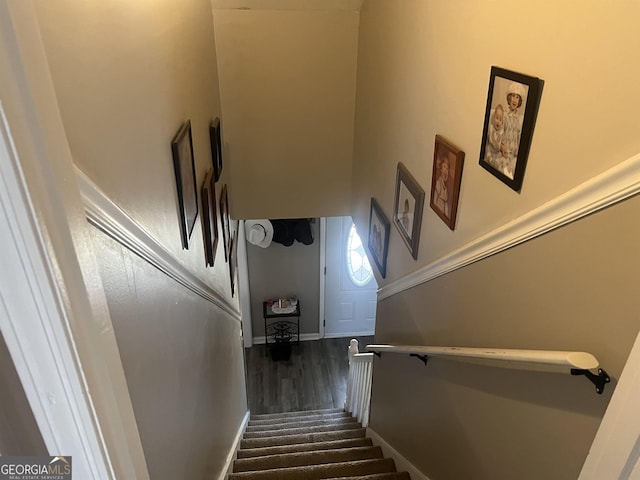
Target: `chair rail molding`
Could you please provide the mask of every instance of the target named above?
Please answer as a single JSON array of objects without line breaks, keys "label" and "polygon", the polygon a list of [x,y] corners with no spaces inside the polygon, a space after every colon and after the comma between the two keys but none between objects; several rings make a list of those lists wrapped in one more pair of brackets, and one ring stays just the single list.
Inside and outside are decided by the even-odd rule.
[{"label": "chair rail molding", "polygon": [[234,321],[241,321],[241,315],[237,308],[210,287],[197,276],[184,266],[151,235],[117,205],[81,170],[76,166],[76,175],[88,222],[166,275],[206,300],[216,305],[228,314]]},{"label": "chair rail molding", "polygon": [[556,229],[640,193],[640,153],[588,180],[558,197],[523,215],[437,259],[414,272],[390,283],[379,289],[378,296],[379,301],[478,261]]}]

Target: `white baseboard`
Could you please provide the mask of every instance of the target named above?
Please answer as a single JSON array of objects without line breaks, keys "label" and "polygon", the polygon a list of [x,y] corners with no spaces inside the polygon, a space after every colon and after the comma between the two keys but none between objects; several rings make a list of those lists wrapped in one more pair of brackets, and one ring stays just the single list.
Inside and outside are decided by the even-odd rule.
[{"label": "white baseboard", "polygon": [[[308,341],[319,340],[320,338],[319,334],[317,333],[312,333],[310,334],[301,334],[300,337],[300,341]],[[265,344],[265,337],[263,336],[259,336],[257,337],[253,337],[253,344]]]},{"label": "white baseboard", "polygon": [[398,472],[407,471],[409,474],[412,480],[429,480],[429,478],[421,472],[408,460],[390,445],[371,428],[367,428],[367,436],[370,437],[375,446],[380,446],[383,452],[384,457],[393,459],[395,463]]},{"label": "white baseboard", "polygon": [[250,418],[250,411],[247,411],[239,428],[235,437],[233,445],[228,454],[225,463],[221,472],[217,480],[223,480],[227,479],[229,474],[232,473],[233,463],[237,456],[237,452],[240,447],[240,443]]},{"label": "white baseboard", "polygon": [[371,331],[372,332],[351,332],[343,333],[327,334],[325,331],[325,337],[323,338],[345,338],[349,337],[353,338],[354,337],[369,336],[373,336],[375,332]]}]

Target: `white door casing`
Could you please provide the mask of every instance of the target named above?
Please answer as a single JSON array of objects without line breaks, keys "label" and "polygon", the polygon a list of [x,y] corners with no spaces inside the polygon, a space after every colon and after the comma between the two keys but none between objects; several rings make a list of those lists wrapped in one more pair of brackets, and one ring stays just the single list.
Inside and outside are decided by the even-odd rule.
[{"label": "white door casing", "polygon": [[351,278],[347,268],[347,244],[349,233],[353,224],[351,217],[332,217],[326,219],[325,258],[326,269],[324,283],[324,338],[339,337],[373,335],[375,328],[375,321],[378,286],[373,275],[368,283],[363,286],[357,286]]}]

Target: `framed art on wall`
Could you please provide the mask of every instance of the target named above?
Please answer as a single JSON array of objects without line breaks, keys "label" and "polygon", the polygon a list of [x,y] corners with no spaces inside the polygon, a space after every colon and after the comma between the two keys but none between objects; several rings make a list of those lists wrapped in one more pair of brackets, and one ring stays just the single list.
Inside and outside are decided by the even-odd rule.
[{"label": "framed art on wall", "polygon": [[225,184],[222,188],[220,199],[220,209],[221,225],[223,236],[223,244],[225,256],[225,261],[228,262],[230,257],[231,247],[231,233],[229,213],[227,185]]},{"label": "framed art on wall", "polygon": [[434,150],[434,155],[430,205],[436,213],[447,225],[452,230],[454,230],[457,213],[460,188],[464,158],[465,153],[439,135],[436,135]]},{"label": "framed art on wall", "polygon": [[180,128],[171,143],[171,147],[176,181],[180,222],[180,229],[183,249],[188,249],[190,237],[194,227],[198,212],[197,192],[195,166],[191,128],[191,124],[188,119]]},{"label": "framed art on wall", "polygon": [[213,170],[210,169],[205,178],[201,191],[202,214],[203,234],[205,252],[206,266],[214,266],[215,257],[218,241],[217,210],[216,203],[215,181],[213,175]]},{"label": "framed art on wall", "polygon": [[386,265],[388,250],[390,228],[390,224],[377,201],[372,196],[371,200],[369,224],[368,243],[368,248],[372,255],[374,261],[382,277],[386,278]]},{"label": "framed art on wall", "polygon": [[402,238],[414,259],[417,259],[425,192],[407,169],[402,163],[398,163],[396,180],[395,197],[393,220]]},{"label": "framed art on wall", "polygon": [[491,70],[484,122],[479,165],[514,190],[520,192],[522,185],[544,81],[538,78],[514,72],[493,66]]},{"label": "framed art on wall", "polygon": [[212,163],[214,174],[214,181],[217,182],[220,178],[223,167],[222,158],[222,144],[220,120],[217,116],[211,123],[209,128],[212,159]]}]

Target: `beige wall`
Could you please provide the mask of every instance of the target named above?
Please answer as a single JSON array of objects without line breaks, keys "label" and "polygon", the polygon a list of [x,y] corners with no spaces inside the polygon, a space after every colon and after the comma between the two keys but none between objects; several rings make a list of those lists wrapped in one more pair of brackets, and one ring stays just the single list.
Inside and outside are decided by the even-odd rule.
[{"label": "beige wall", "polygon": [[[212,10],[209,0],[134,2],[119,1],[103,3],[63,0],[55,2],[35,2],[61,114],[74,161],[107,196],[147,231],[188,270],[233,305],[237,305],[237,297],[231,298],[228,266],[219,241],[214,268],[206,268],[199,214],[188,251],[182,249],[170,141],[184,120],[191,119],[198,186],[211,166],[208,126],[211,119],[220,115]],[[186,289],[99,231],[94,229],[94,241],[110,313],[151,478],[203,478],[207,472],[217,478],[247,409],[240,324],[209,302]],[[225,171],[216,195],[228,178]]]},{"label": "beige wall", "polygon": [[244,378],[244,365],[240,323],[209,302],[195,295],[97,230],[94,242],[116,336],[151,479],[202,478],[218,478],[247,408]]},{"label": "beige wall", "polygon": [[[55,2],[41,1],[36,2],[44,42],[66,131],[75,163],[121,208],[191,269],[205,275],[209,284],[219,290],[229,289],[227,275],[219,276],[204,268],[202,234],[199,216],[191,238],[193,245],[187,252],[182,250],[179,223],[176,186],[170,143],[184,120],[191,119],[198,188],[202,184],[206,171],[212,166],[208,130],[210,121],[220,113],[214,37],[211,6],[208,0],[188,0],[178,5],[167,0],[148,2],[79,2],[75,0],[63,0]],[[223,178],[216,186],[219,197],[222,183],[228,181],[223,170]],[[217,262],[225,260],[219,248]]]},{"label": "beige wall", "polygon": [[234,186],[231,210],[234,218],[300,218],[349,215],[351,199],[351,172],[358,21],[358,12],[345,10],[324,11],[272,10],[237,10],[215,9],[216,39],[224,120],[223,125],[226,160]]},{"label": "beige wall", "polygon": [[2,334],[0,334],[0,455],[30,456],[47,455],[47,450],[30,407],[19,377]]},{"label": "beige wall", "polygon": [[[371,195],[378,200],[388,217],[392,216],[397,161],[405,163],[427,193],[418,259],[414,261],[392,225],[386,279],[379,282],[382,287],[571,189],[640,151],[636,112],[640,107],[640,67],[624,54],[640,47],[635,23],[640,7],[635,1],[619,2],[614,6],[595,1],[533,4],[506,2],[436,2],[368,0],[361,11],[354,152],[354,220],[366,231]],[[615,380],[600,397],[584,378],[492,368],[432,359],[428,366],[404,356],[385,355],[375,363],[371,427],[433,479],[576,478],[638,330],[636,282],[640,261],[637,251],[640,232],[636,219],[640,211],[640,199],[636,198],[505,252],[383,300],[378,307],[376,342],[413,344],[585,350],[594,353]],[[478,166],[490,66],[494,65],[542,78],[545,84],[522,192],[517,194]],[[451,231],[428,206],[435,134],[441,134],[466,152],[456,231]]]},{"label": "beige wall", "polygon": [[251,313],[254,338],[264,336],[264,324],[262,302],[269,299],[292,295],[296,295],[299,299],[301,308],[300,327],[300,334],[317,334],[319,330],[319,296],[320,262],[319,218],[311,226],[314,237],[314,243],[310,245],[305,245],[297,241],[289,247],[273,242],[268,248],[263,248],[247,243],[250,288],[251,294]]},{"label": "beige wall", "polygon": [[637,276],[640,266],[637,246],[640,241],[640,227],[633,220],[640,212],[640,197],[636,197],[541,237],[390,298],[379,303],[375,343],[441,345],[587,351],[595,354],[612,379],[601,396],[584,377],[506,369],[431,358],[427,366],[405,355],[383,355],[375,364],[370,426],[413,462],[432,480],[465,478],[576,479],[640,327],[637,320],[640,303],[637,293]]},{"label": "beige wall", "polygon": [[[360,18],[354,164],[355,222],[367,228],[370,196],[375,196],[390,219],[393,212],[394,185],[397,161],[405,164],[429,195],[435,134],[443,135],[466,152],[456,230],[452,233],[426,203],[422,226],[422,237],[417,265],[409,255],[396,230],[392,228],[386,281],[391,281],[550,200],[640,151],[636,112],[640,109],[640,95],[635,87],[640,83],[640,66],[625,53],[640,50],[640,37],[636,34],[640,5],[632,0],[608,4],[592,0],[585,2],[536,2],[482,1],[471,4],[462,0],[439,2],[370,0],[365,2]],[[545,84],[521,195],[514,192],[478,165],[490,69],[494,65],[542,78]]]}]

